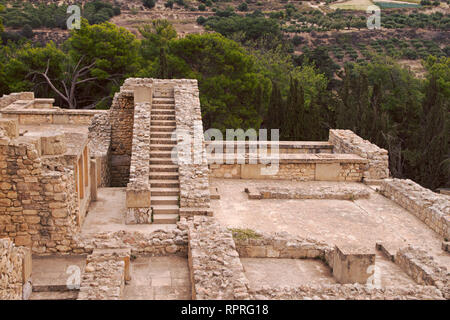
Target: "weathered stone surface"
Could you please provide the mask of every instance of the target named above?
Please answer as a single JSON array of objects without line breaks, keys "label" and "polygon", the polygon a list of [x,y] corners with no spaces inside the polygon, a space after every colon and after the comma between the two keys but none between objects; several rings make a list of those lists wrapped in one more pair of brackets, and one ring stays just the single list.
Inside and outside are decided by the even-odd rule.
[{"label": "weathered stone surface", "polygon": [[339,153],[349,153],[358,155],[369,160],[369,162],[364,171],[364,178],[373,179],[383,179],[389,177],[389,168],[388,153],[386,149],[382,149],[366,140],[365,140],[358,136],[350,130],[346,130],[330,129],[329,134],[329,142],[334,145],[334,152]]},{"label": "weathered stone surface", "polygon": [[417,217],[438,234],[448,239],[450,238],[450,201],[448,196],[442,194],[438,194],[431,191],[408,179],[385,179],[381,186],[381,193],[394,201]]},{"label": "weathered stone surface", "polygon": [[195,216],[193,220],[189,225],[189,261],[193,294],[193,298],[198,300],[211,299],[248,299],[248,281],[245,276],[243,268],[230,231],[221,226],[214,219],[209,217]]},{"label": "weathered stone surface", "polygon": [[8,239],[0,239],[0,300],[23,300],[23,285],[28,283],[31,272],[31,258],[30,251],[25,248],[16,246]]}]

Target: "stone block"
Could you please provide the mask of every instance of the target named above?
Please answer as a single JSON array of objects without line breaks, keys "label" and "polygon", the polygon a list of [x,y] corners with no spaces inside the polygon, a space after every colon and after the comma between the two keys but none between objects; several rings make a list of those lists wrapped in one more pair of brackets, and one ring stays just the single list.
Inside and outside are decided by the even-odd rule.
[{"label": "stone block", "polygon": [[127,208],[149,208],[151,203],[150,196],[151,193],[149,189],[143,190],[127,190],[126,193],[126,202]]},{"label": "stone block", "polygon": [[53,155],[64,154],[67,150],[64,133],[60,132],[45,132],[41,134],[41,151],[43,155]]},{"label": "stone block", "polygon": [[152,101],[152,88],[146,87],[136,87],[134,90],[134,102],[137,103],[151,103]]},{"label": "stone block", "polygon": [[19,136],[18,121],[17,119],[1,119],[0,117],[0,127],[4,129],[6,136],[7,136],[12,139],[16,138]]},{"label": "stone block", "polygon": [[315,168],[315,180],[320,181],[337,181],[340,173],[341,167],[339,163],[316,163]]},{"label": "stone block", "polygon": [[97,161],[95,160],[90,160],[90,168],[89,173],[90,185],[91,201],[96,201],[97,199]]},{"label": "stone block", "polygon": [[23,284],[27,283],[31,277],[32,271],[32,259],[31,250],[28,248],[23,248],[24,255],[23,257],[23,261],[22,276]]},{"label": "stone block", "polygon": [[369,267],[375,264],[375,254],[373,249],[351,246],[336,246],[334,252],[333,271],[333,275],[337,281],[342,284],[351,283],[355,283],[366,284],[368,279],[371,275],[368,271]]}]

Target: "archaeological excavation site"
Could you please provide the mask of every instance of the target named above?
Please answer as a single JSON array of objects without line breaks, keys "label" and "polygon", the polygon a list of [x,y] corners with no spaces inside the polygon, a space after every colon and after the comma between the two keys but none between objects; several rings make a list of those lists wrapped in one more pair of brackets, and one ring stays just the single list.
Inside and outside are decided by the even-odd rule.
[{"label": "archaeological excavation site", "polygon": [[450,300],[450,195],[444,190],[440,193],[424,188],[412,180],[392,178],[388,164],[389,152],[347,130],[330,129],[328,141],[255,141],[238,139],[227,141],[206,138],[204,132],[197,80],[165,80],[146,78],[129,78],[123,84],[108,110],[64,109],[54,105],[55,99],[36,98],[33,92],[14,93],[0,97],[0,300],[370,300]]}]

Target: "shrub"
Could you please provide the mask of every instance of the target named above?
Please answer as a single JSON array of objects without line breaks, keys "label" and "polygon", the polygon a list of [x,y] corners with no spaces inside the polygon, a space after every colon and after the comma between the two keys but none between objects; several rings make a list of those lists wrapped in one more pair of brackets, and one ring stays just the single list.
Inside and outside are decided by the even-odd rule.
[{"label": "shrub", "polygon": [[154,0],[143,0],[143,4],[145,8],[146,7],[150,9],[154,7],[155,7],[156,1]]}]

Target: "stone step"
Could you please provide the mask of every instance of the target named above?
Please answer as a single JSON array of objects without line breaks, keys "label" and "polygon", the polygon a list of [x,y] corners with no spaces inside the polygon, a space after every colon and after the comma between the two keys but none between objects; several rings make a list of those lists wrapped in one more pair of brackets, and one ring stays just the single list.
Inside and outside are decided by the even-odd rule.
[{"label": "stone step", "polygon": [[167,158],[171,159],[172,157],[172,152],[170,151],[151,151],[150,154],[150,159],[154,157],[155,158]]},{"label": "stone step", "polygon": [[150,165],[150,172],[178,172],[178,166],[176,165]]},{"label": "stone step", "polygon": [[176,224],[178,221],[178,214],[155,214],[153,217],[153,224]]},{"label": "stone step", "polygon": [[150,179],[150,184],[151,188],[179,188],[179,181],[177,180],[158,179],[157,179]]},{"label": "stone step", "polygon": [[152,196],[151,199],[151,206],[162,205],[177,205],[178,207],[179,200],[178,196]]},{"label": "stone step", "polygon": [[172,159],[168,158],[162,158],[152,157],[151,155],[150,160],[150,165],[175,165],[177,164],[173,162]]},{"label": "stone step", "polygon": [[178,172],[150,172],[150,180],[154,179],[161,180],[177,180],[178,182],[179,176]]},{"label": "stone step", "polygon": [[58,282],[60,283],[54,283],[50,284],[42,283],[43,284],[35,283],[33,285],[32,292],[62,292],[69,291],[66,283]]},{"label": "stone step", "polygon": [[167,205],[154,205],[152,204],[151,206],[153,211],[152,211],[155,218],[155,215],[164,214],[174,214],[178,215],[179,211],[179,207],[177,204]]},{"label": "stone step", "polygon": [[151,126],[151,131],[162,132],[172,132],[176,130],[176,126]]},{"label": "stone step", "polygon": [[160,196],[176,196],[178,197],[180,192],[178,187],[171,188],[166,188],[162,187],[162,188],[151,187],[151,197]]},{"label": "stone step", "polygon": [[162,120],[173,120],[174,122],[175,118],[175,115],[157,115],[151,114],[151,120],[161,121]]},{"label": "stone step", "polygon": [[175,110],[165,109],[152,109],[151,112],[152,115],[175,115]]},{"label": "stone step", "polygon": [[175,101],[173,97],[153,97],[152,102],[155,104],[161,104],[170,103],[174,103]]},{"label": "stone step", "polygon": [[151,120],[150,125],[151,123],[151,127],[156,126],[171,126],[176,127],[176,121],[174,120]]},{"label": "stone step", "polygon": [[164,109],[175,110],[175,104],[173,103],[162,103],[160,104],[152,104],[152,110],[153,108],[160,109]]},{"label": "stone step", "polygon": [[153,138],[163,138],[170,139],[172,137],[173,133],[171,132],[156,132],[152,130],[151,129],[151,133],[150,137]]},{"label": "stone step", "polygon": [[174,150],[175,147],[176,149],[176,145],[174,144],[150,144],[150,151],[170,151]]},{"label": "stone step", "polygon": [[29,300],[76,300],[78,297],[79,292],[78,290],[74,290],[72,291],[54,291],[32,292],[29,298]]},{"label": "stone step", "polygon": [[155,138],[150,140],[150,144],[153,145],[157,144],[170,145],[176,146],[177,142],[177,141],[169,139],[159,138]]}]

